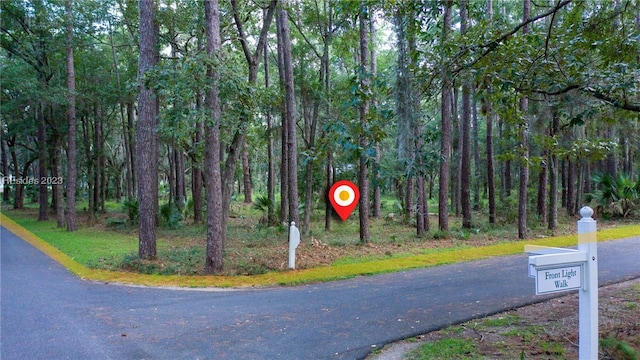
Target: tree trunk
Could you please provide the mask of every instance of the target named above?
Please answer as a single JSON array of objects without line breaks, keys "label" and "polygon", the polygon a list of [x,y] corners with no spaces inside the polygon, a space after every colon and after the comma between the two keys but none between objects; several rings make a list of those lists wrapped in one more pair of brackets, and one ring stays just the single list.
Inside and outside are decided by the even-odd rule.
[{"label": "tree trunk", "polygon": [[551,111],[551,119],[550,136],[554,141],[554,147],[548,151],[549,181],[549,189],[548,222],[548,229],[554,232],[557,228],[558,216],[558,161],[556,139],[559,129],[559,115],[557,106],[552,106]]},{"label": "tree trunk", "polygon": [[487,186],[488,194],[489,216],[489,224],[496,224],[496,217],[495,174],[494,155],[493,132],[493,126],[495,115],[491,105],[488,101],[485,105],[487,107],[486,122],[486,145],[487,167]]},{"label": "tree trunk", "polygon": [[54,136],[53,161],[53,172],[50,183],[48,182],[52,187],[54,195],[54,206],[56,213],[56,224],[59,229],[65,227],[64,200],[64,190],[63,183],[58,179],[62,179],[62,154],[61,156],[62,148],[62,139],[60,134],[56,132]]},{"label": "tree trunk", "polygon": [[[2,200],[3,203],[8,203],[10,200],[10,188],[8,183],[4,177],[8,177],[10,176],[8,160],[7,149],[6,145],[7,141],[5,140],[6,136],[4,133],[3,129],[0,129],[0,134],[3,136],[0,140],[0,148],[2,167],[2,174],[3,180],[0,184],[3,187],[2,192],[3,195]],[[17,167],[19,165],[15,164],[13,165]]]},{"label": "tree trunk", "polygon": [[458,103],[459,105],[460,92],[458,88],[458,85],[454,79],[452,89],[453,89],[452,108],[452,135],[453,139],[452,158],[453,159],[451,163],[453,167],[451,173],[453,177],[453,181],[452,188],[450,192],[451,198],[451,202],[453,205],[456,218],[461,216],[461,180],[462,176],[461,172],[462,168],[462,141],[461,137],[462,129],[461,130],[462,123],[460,120]]},{"label": "tree trunk", "polygon": [[125,135],[129,138],[129,153],[127,154],[129,157],[129,161],[131,168],[131,185],[133,193],[133,197],[137,196],[137,190],[136,186],[137,182],[137,171],[135,153],[136,146],[135,127],[135,113],[134,106],[132,102],[128,102],[126,105],[127,113],[127,130]]},{"label": "tree trunk", "polygon": [[288,178],[288,193],[289,201],[288,205],[289,217],[288,222],[292,221],[299,225],[298,206],[297,158],[297,147],[295,101],[293,70],[290,33],[288,19],[286,12],[281,7],[277,11],[277,22],[281,33],[280,40],[282,44],[279,48],[282,52],[285,97],[285,101],[284,105],[285,109],[286,125],[287,139],[286,145]]},{"label": "tree trunk", "polygon": [[249,156],[249,150],[246,141],[243,146],[242,158],[243,178],[244,202],[248,204],[252,203],[252,193],[251,176]]},{"label": "tree trunk", "polygon": [[[439,196],[438,211],[439,229],[445,232],[449,230],[448,205],[449,183],[451,155],[451,82],[449,72],[445,65],[445,59],[443,54],[441,70],[442,82],[441,109],[441,140],[440,155],[441,159],[439,173]],[[441,41],[444,43],[448,41],[451,23],[451,10],[452,0],[446,0],[444,3],[443,28]]]},{"label": "tree trunk", "polygon": [[[471,189],[471,157],[470,153],[471,143],[470,135],[471,131],[471,86],[468,79],[462,79],[462,102],[461,133],[461,145],[462,151],[459,155],[461,158],[460,183],[460,198],[462,214],[463,219],[462,224],[463,228],[470,229],[472,226],[471,201],[470,191]],[[467,30],[468,23],[467,14],[467,0],[460,2],[461,14],[461,33],[464,34]]]},{"label": "tree trunk", "polygon": [[[368,145],[368,139],[366,134],[361,133],[359,136],[359,145],[362,150],[359,161],[358,178],[358,184],[360,193],[359,206],[360,239],[361,243],[368,243],[370,239],[369,230],[369,217],[370,209],[368,156],[365,149]],[[369,50],[368,9],[362,4],[359,15],[360,47],[360,85],[362,93],[368,93],[370,84],[365,74],[370,70],[368,56]],[[360,123],[367,123],[367,118],[369,111],[369,100],[362,98],[360,106]]]},{"label": "tree trunk", "polygon": [[157,185],[158,181],[158,158],[153,156],[157,153],[157,146],[155,134],[156,120],[158,112],[158,105],[154,90],[146,87],[143,79],[147,71],[157,63],[156,30],[154,23],[154,10],[155,5],[153,1],[142,1],[138,2],[140,17],[140,53],[138,69],[139,82],[137,140],[136,149],[138,183],[139,229],[139,243],[138,256],[142,259],[152,259],[156,257],[156,215],[158,203]]},{"label": "tree trunk", "polygon": [[567,212],[569,216],[575,216],[574,208],[575,210],[575,192],[574,188],[575,182],[575,163],[571,160],[567,160],[567,165],[566,188],[566,204]]},{"label": "tree trunk", "polygon": [[537,205],[537,214],[539,218],[541,223],[545,223],[547,215],[547,205],[546,201],[547,195],[547,175],[548,171],[547,167],[548,165],[546,159],[548,159],[548,150],[544,149],[541,155],[541,160],[542,158],[540,169],[538,176],[538,182]]},{"label": "tree trunk", "polygon": [[426,198],[425,181],[423,176],[416,177],[417,198],[417,215],[416,219],[417,225],[417,237],[423,237],[425,233],[429,228],[428,207],[428,203]]},{"label": "tree trunk", "polygon": [[[521,154],[519,180],[519,195],[518,218],[518,239],[525,239],[527,236],[527,205],[528,199],[527,194],[529,179],[529,138],[528,119],[528,99],[524,95],[519,102],[519,107],[522,114],[522,122],[520,127]],[[523,23],[529,19],[530,7],[530,0],[523,0]],[[523,34],[528,34],[529,30],[527,24],[523,28]]]},{"label": "tree trunk", "polygon": [[[275,216],[274,212],[275,196],[275,177],[274,152],[273,131],[271,113],[271,109],[268,109],[266,114],[267,136],[267,151],[268,163],[267,186],[268,207],[267,212],[267,223],[269,227],[275,225]],[[264,60],[265,89],[270,88],[270,78],[268,56],[268,48],[265,46],[263,50]],[[266,15],[266,10],[262,12]]]},{"label": "tree trunk", "polygon": [[89,129],[91,126],[89,119],[85,116],[81,116],[82,130],[82,134],[85,141],[83,142],[84,146],[84,151],[87,161],[86,165],[87,191],[86,195],[88,199],[88,222],[91,227],[93,225],[95,218],[95,210],[93,193],[94,185],[94,157],[91,151],[92,146],[89,134]]},{"label": "tree trunk", "polygon": [[[38,150],[38,175],[39,179],[43,179],[47,177],[47,157],[46,126],[44,114],[44,105],[40,104],[37,109],[37,116],[38,124],[37,128]],[[39,185],[39,212],[38,221],[44,221],[48,220],[48,185],[42,180]]]},{"label": "tree trunk", "polygon": [[472,135],[474,169],[473,192],[473,210],[478,211],[480,210],[480,191],[481,173],[480,169],[481,165],[480,159],[479,140],[479,129],[477,107],[477,98],[474,85],[472,92],[472,126],[473,130]]},{"label": "tree trunk", "polygon": [[325,172],[326,182],[324,194],[325,206],[325,231],[329,231],[331,228],[331,217],[332,207],[330,203],[329,196],[329,191],[333,183],[333,160],[332,151],[328,149],[327,156],[327,160]]},{"label": "tree trunk", "polygon": [[412,177],[407,177],[406,182],[405,203],[404,207],[406,210],[406,221],[409,222],[415,217],[416,213],[415,209],[416,209],[414,202],[414,197],[415,193],[414,188],[415,183],[415,179],[412,175]]},{"label": "tree trunk", "polygon": [[106,159],[104,149],[104,141],[102,121],[102,109],[98,104],[94,104],[94,111],[95,118],[94,125],[94,147],[96,156],[95,167],[95,172],[94,203],[96,210],[104,213],[105,207],[104,209],[106,181],[105,171]]},{"label": "tree trunk", "polygon": [[[205,105],[211,120],[206,122],[205,131],[205,187],[207,202],[207,239],[205,269],[205,274],[217,274],[223,271],[223,252],[225,240],[222,188],[222,178],[220,168],[220,135],[219,131],[221,112],[218,86],[220,78],[218,71],[210,63],[207,67],[207,77],[211,79],[212,86],[208,89],[205,98]],[[205,12],[206,40],[206,53],[213,58],[217,57],[221,47],[219,9],[218,0],[207,0],[204,2]]]},{"label": "tree trunk", "polygon": [[[380,151],[381,151],[380,144],[376,142],[375,147],[375,156],[373,160],[373,208],[372,212],[374,218],[380,218],[381,214],[381,188],[380,184],[382,180],[380,176],[380,160],[381,156]],[[376,46],[370,46],[371,66],[371,75],[374,80],[377,75],[377,61]],[[375,38],[375,23],[374,18],[372,15],[369,20],[369,36],[372,42]],[[377,103],[375,99],[372,99],[374,107],[375,107]]]},{"label": "tree trunk", "polygon": [[[203,203],[202,198],[203,180],[201,162],[197,157],[193,156],[192,159],[192,197],[193,201],[194,223],[198,223],[202,222],[202,211]],[[202,142],[203,130],[203,125],[202,121],[198,121],[195,126],[194,143],[194,147],[199,147]],[[202,107],[202,95],[198,92],[196,99],[196,107],[197,111],[201,111]]]}]

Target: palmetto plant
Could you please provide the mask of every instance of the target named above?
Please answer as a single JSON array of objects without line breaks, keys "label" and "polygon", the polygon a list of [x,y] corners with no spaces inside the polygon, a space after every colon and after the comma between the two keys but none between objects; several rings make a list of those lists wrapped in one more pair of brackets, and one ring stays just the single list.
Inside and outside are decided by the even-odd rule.
[{"label": "palmetto plant", "polygon": [[640,178],[634,182],[629,175],[620,173],[615,177],[609,174],[601,174],[595,175],[592,179],[597,189],[587,196],[587,200],[592,202],[598,212],[615,216],[627,217],[636,209],[640,207]]}]

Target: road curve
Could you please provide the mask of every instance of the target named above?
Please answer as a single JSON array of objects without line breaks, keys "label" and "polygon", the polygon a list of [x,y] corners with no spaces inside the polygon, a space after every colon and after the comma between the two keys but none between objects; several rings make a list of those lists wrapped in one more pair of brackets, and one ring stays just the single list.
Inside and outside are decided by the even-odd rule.
[{"label": "road curve", "polygon": [[[549,298],[535,295],[535,283],[527,276],[527,258],[525,254],[430,268],[303,286],[229,291],[174,290],[103,284],[81,280],[70,273],[63,267],[3,227],[1,231],[0,298],[1,305],[0,358],[5,360],[20,359],[360,359],[384,344],[478,317]],[[599,280],[601,285],[640,277],[640,237],[599,243]]]}]

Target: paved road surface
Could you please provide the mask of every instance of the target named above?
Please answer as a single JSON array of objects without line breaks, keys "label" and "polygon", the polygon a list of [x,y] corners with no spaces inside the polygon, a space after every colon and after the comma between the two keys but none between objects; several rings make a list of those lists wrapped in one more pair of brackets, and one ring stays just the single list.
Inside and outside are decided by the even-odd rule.
[{"label": "paved road surface", "polygon": [[[2,227],[1,232],[1,299],[0,356],[3,360],[26,359],[361,359],[377,346],[470,319],[538,301],[545,297],[535,296],[535,283],[527,275],[527,259],[524,254],[459,264],[303,286],[252,290],[209,291],[160,289],[101,284],[78,279],[61,266]],[[640,276],[640,236],[632,239],[607,242],[599,245],[600,284],[620,281]]]}]

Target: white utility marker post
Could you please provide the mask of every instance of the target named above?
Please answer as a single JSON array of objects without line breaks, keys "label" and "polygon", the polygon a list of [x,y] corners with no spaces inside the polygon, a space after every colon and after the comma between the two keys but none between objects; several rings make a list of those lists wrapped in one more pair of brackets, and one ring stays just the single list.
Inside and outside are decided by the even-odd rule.
[{"label": "white utility marker post", "polygon": [[578,250],[586,252],[587,258],[585,265],[585,276],[583,289],[579,291],[579,359],[584,360],[597,359],[599,339],[598,332],[598,266],[596,222],[592,217],[593,211],[590,207],[584,206],[580,211],[581,218],[578,222]]},{"label": "white utility marker post", "polygon": [[577,223],[578,245],[578,250],[530,245],[525,245],[525,252],[529,253],[529,276],[536,279],[536,295],[579,289],[579,360],[598,360],[598,279],[596,221],[592,218],[593,210],[585,206],[579,211],[582,217]]},{"label": "white utility marker post", "polygon": [[300,243],[300,233],[298,229],[295,225],[295,222],[291,222],[289,234],[289,262],[288,267],[291,269],[295,269],[295,251]]}]

